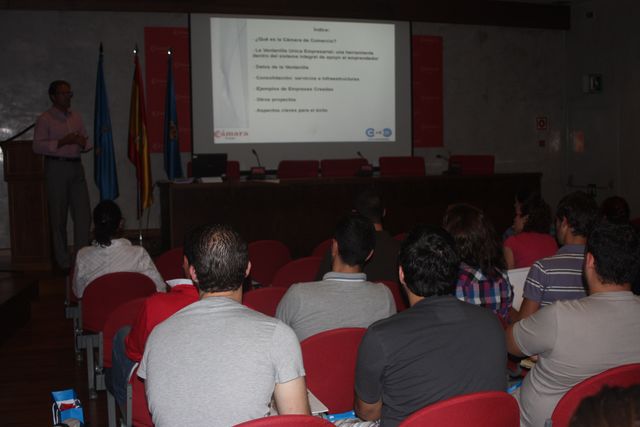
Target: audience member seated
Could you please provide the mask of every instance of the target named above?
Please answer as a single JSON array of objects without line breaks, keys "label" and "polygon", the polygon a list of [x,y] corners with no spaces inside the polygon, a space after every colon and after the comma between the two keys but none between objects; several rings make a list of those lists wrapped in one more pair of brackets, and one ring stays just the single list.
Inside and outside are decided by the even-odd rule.
[{"label": "audience member seated", "polygon": [[507,238],[504,243],[504,257],[508,269],[530,267],[535,261],[554,255],[558,248],[555,240],[550,233],[550,229],[552,220],[550,207],[540,196],[538,192],[520,192],[516,195],[514,220],[512,228],[515,234]]},{"label": "audience member seated", "polygon": [[411,308],[387,319],[378,321],[369,327],[359,348],[355,381],[356,402],[355,411],[360,418],[366,420],[381,420],[381,426],[394,427],[414,412],[430,404],[459,395],[483,391],[504,391],[506,387],[506,353],[504,333],[499,321],[489,310],[460,301],[453,296],[459,271],[460,259],[456,252],[454,239],[442,229],[422,226],[412,231],[402,245],[399,256],[400,280],[408,294]]},{"label": "audience member seated", "polygon": [[200,300],[186,307],[155,327],[149,336],[137,375],[145,380],[145,389],[154,426],[226,427],[267,415],[272,396],[280,414],[309,414],[309,409],[300,346],[295,334],[289,327],[280,321],[257,312],[241,304],[243,281],[250,271],[247,244],[235,231],[225,226],[201,226],[189,240],[191,248],[185,249],[190,277],[199,291]]},{"label": "audience member seated", "polygon": [[640,426],[640,385],[636,385],[628,388],[614,387],[609,387],[605,386],[598,394],[583,399],[573,416],[570,423],[570,427],[627,427]]},{"label": "audience member seated", "polygon": [[630,207],[624,198],[617,196],[611,196],[603,201],[600,207],[600,218],[612,223],[621,224],[626,224],[630,222]]},{"label": "audience member seated", "polygon": [[527,376],[515,396],[521,407],[521,425],[525,427],[542,426],[551,415],[557,403],[567,391],[580,382],[605,370],[621,365],[640,362],[640,340],[636,339],[640,326],[640,298],[631,293],[631,280],[637,275],[640,268],[640,237],[631,225],[619,225],[603,222],[595,227],[586,244],[586,253],[584,263],[584,275],[588,284],[589,296],[578,300],[560,301],[546,307],[509,327],[507,331],[508,351],[517,356],[538,355],[539,360]]},{"label": "audience member seated", "polygon": [[590,232],[597,220],[598,210],[597,204],[592,197],[580,191],[566,195],[559,203],[556,212],[556,233],[558,241],[562,246],[555,255],[535,262],[531,268],[525,282],[523,293],[523,300],[519,313],[514,313],[515,320],[524,318],[535,312],[541,307],[559,300],[577,299],[586,296],[585,287],[582,275],[582,266],[584,259],[585,243]]},{"label": "audience member seated", "polygon": [[123,221],[121,211],[117,204],[109,200],[100,202],[94,209],[93,215],[95,239],[90,246],[85,247],[80,250],[76,257],[72,288],[76,297],[81,298],[87,286],[97,277],[114,272],[138,272],[150,277],[156,285],[158,292],[165,292],[166,286],[164,281],[146,250],[140,246],[133,246],[130,241],[124,238],[115,238],[122,230]]},{"label": "audience member seated", "polygon": [[[114,396],[118,404],[123,408],[126,404],[126,388],[130,374],[136,363],[142,359],[146,342],[151,331],[160,323],[178,311],[190,304],[196,302],[199,298],[198,290],[190,279],[176,279],[167,281],[168,293],[159,293],[146,299],[132,327],[124,327],[114,336],[112,355],[112,368],[106,372],[106,382],[107,388]],[[193,237],[190,233],[186,238],[184,250],[193,250],[193,245],[189,241]],[[185,277],[189,276],[187,257],[184,256],[182,265]]]},{"label": "audience member seated", "polygon": [[375,243],[375,230],[371,221],[360,214],[353,214],[340,221],[337,226],[331,248],[332,262],[332,271],[325,274],[322,281],[292,285],[277,306],[276,317],[290,326],[294,330],[300,341],[317,333],[332,329],[348,327],[367,327],[375,321],[388,317],[396,312],[396,306],[391,292],[384,284],[367,282],[367,275],[363,272],[363,265],[372,255]]},{"label": "audience member seated", "polygon": [[462,260],[456,285],[455,294],[459,300],[491,309],[501,320],[504,325],[509,324],[509,313],[513,299],[513,290],[505,270],[505,264],[499,240],[494,228],[481,210],[470,205],[462,204],[449,206],[444,216],[443,227],[451,234],[455,241],[458,254]]},{"label": "audience member seated", "polygon": [[[366,273],[368,280],[375,282],[385,280],[398,282],[397,254],[400,246],[400,242],[392,237],[388,232],[383,229],[383,219],[386,213],[381,200],[377,193],[372,190],[366,190],[359,194],[354,202],[353,211],[359,213],[373,222],[376,232],[375,236],[376,238],[374,254],[364,266],[364,273]],[[322,280],[324,274],[331,271],[332,263],[331,251],[328,251],[322,261],[316,280]]]}]

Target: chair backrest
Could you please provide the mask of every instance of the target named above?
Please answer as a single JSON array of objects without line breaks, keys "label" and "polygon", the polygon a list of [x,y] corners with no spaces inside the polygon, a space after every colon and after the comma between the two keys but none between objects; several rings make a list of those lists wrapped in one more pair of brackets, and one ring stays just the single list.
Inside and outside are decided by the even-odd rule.
[{"label": "chair backrest", "polygon": [[268,287],[266,288],[261,288],[249,291],[243,295],[242,300],[243,304],[252,309],[272,317],[274,317],[276,312],[277,307],[280,301],[286,292],[288,288],[280,287]]},{"label": "chair backrest", "polygon": [[451,155],[449,161],[449,169],[463,175],[490,175],[494,174],[495,164],[495,157],[492,155]]},{"label": "chair backrest", "polygon": [[251,270],[250,274],[252,279],[264,286],[269,286],[277,270],[284,265],[291,261],[291,256],[288,247],[282,242],[275,240],[260,240],[249,243],[248,247],[249,257],[251,264]]},{"label": "chair backrest", "polygon": [[226,175],[227,179],[232,180],[239,180],[240,178],[240,165],[239,161],[235,160],[227,160]]},{"label": "chair backrest", "polygon": [[427,426],[450,427],[520,427],[519,407],[515,399],[505,392],[498,391],[482,392],[458,396],[432,404],[416,412],[401,422],[400,427],[420,427]]},{"label": "chair backrest", "polygon": [[523,294],[524,284],[528,275],[530,267],[522,267],[522,268],[507,270],[509,281],[513,288],[513,299],[512,306],[515,310],[519,310],[523,300]]},{"label": "chair backrest", "polygon": [[398,156],[396,157],[380,157],[379,162],[380,176],[425,176],[425,165],[423,157],[411,156]]},{"label": "chair backrest", "polygon": [[116,333],[123,327],[128,325],[132,326],[146,298],[145,296],[128,301],[120,305],[110,313],[105,323],[103,330],[103,367],[108,368],[112,367],[112,355],[113,339]]},{"label": "chair backrest", "polygon": [[308,178],[315,178],[318,176],[319,162],[318,160],[281,160],[278,166],[277,175],[279,179]]},{"label": "chair backrest", "polygon": [[168,250],[154,258],[154,263],[159,273],[165,281],[181,278],[184,278],[183,261],[184,252],[182,247],[177,247]]},{"label": "chair backrest", "polygon": [[395,301],[397,313],[405,310],[409,307],[408,302],[401,289],[401,287],[397,282],[384,280],[380,282],[389,288]]},{"label": "chair backrest", "polygon": [[329,413],[341,413],[353,409],[354,384],[355,369],[358,349],[366,328],[340,328],[319,333],[300,342],[306,375],[307,386],[316,397],[329,409]]},{"label": "chair backrest", "polygon": [[234,427],[295,427],[299,426],[308,427],[330,427],[335,425],[321,417],[306,415],[279,415],[277,416],[272,416],[256,419],[238,424]]},{"label": "chair backrest", "polygon": [[316,245],[311,254],[311,256],[322,257],[324,257],[327,252],[330,248],[332,243],[332,237],[321,242],[317,245]]},{"label": "chair backrest", "polygon": [[360,171],[362,166],[366,166],[368,163],[366,159],[362,158],[352,158],[348,159],[327,159],[321,160],[320,165],[321,173],[323,177],[352,177],[357,176]]},{"label": "chair backrest", "polygon": [[310,282],[315,280],[317,274],[323,257],[310,256],[312,257],[304,257],[291,261],[280,268],[274,276],[272,281],[271,286],[276,287],[282,287],[287,288],[296,283]]},{"label": "chair backrest", "polygon": [[148,276],[135,272],[117,272],[103,275],[93,280],[86,288],[82,300],[82,329],[89,332],[101,332],[110,313],[116,308],[122,304],[133,299],[149,296],[157,291],[154,283]]},{"label": "chair backrest", "polygon": [[148,407],[144,382],[137,376],[138,366],[137,366],[131,375],[129,382],[132,388],[132,405],[131,409],[132,417],[132,424],[137,427],[153,427],[154,425]]},{"label": "chair backrest", "polygon": [[579,383],[570,389],[560,400],[556,406],[552,414],[552,423],[553,427],[567,427],[573,414],[582,400],[586,397],[592,396],[596,394],[605,386],[610,386],[627,387],[640,384],[640,363],[635,363],[621,366],[610,369],[589,378]]}]

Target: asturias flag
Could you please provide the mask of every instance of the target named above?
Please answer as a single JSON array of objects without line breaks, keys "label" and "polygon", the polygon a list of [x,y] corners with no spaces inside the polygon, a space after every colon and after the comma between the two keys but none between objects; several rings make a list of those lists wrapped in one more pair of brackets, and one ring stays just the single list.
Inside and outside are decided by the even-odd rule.
[{"label": "asturias flag", "polygon": [[179,145],[178,124],[175,89],[174,84],[173,71],[172,50],[168,51],[168,67],[165,105],[164,126],[164,167],[169,181],[183,176],[181,164]]},{"label": "asturias flag", "polygon": [[94,115],[94,180],[100,192],[100,200],[113,200],[119,197],[119,192],[112,132],[109,108],[103,70],[103,49],[101,43],[100,48],[97,76]]},{"label": "asturias flag", "polygon": [[152,205],[152,183],[148,145],[148,140],[144,99],[144,91],[139,66],[137,51],[135,51],[135,65],[131,97],[129,126],[128,149],[128,156],[130,160],[134,165],[136,169],[137,183],[137,208],[138,219],[141,217],[142,211]]}]

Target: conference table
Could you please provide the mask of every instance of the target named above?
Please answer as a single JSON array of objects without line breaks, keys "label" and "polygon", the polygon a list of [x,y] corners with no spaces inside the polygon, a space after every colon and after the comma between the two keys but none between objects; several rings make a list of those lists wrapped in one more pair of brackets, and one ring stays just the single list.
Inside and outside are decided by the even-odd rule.
[{"label": "conference table", "polygon": [[482,209],[500,233],[512,224],[515,193],[522,188],[540,190],[541,173],[514,173],[486,175],[444,175],[417,177],[371,177],[292,179],[277,181],[229,181],[217,183],[178,183],[166,181],[159,183],[161,202],[161,231],[163,250],[182,245],[185,233],[201,224],[222,223],[231,225],[248,241],[267,239],[279,239],[288,246],[294,258],[309,255],[317,243],[331,237],[338,219],[350,212],[355,196],[365,189],[374,189],[381,197],[386,209],[384,227],[393,235],[410,231],[418,223],[439,224],[448,205],[460,202],[470,203]]}]

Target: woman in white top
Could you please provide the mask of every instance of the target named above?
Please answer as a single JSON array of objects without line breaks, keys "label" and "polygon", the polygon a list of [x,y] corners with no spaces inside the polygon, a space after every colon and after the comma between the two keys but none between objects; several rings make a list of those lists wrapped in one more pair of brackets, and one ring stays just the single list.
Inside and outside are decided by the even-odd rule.
[{"label": "woman in white top", "polygon": [[157,291],[166,292],[166,285],[146,250],[140,246],[133,246],[129,240],[122,238],[113,238],[120,232],[123,223],[121,211],[117,204],[112,201],[108,200],[99,203],[93,210],[93,215],[95,239],[90,246],[82,248],[78,253],[76,259],[73,280],[73,291],[76,297],[81,298],[88,284],[97,277],[114,272],[139,272],[151,278],[156,285]]}]

